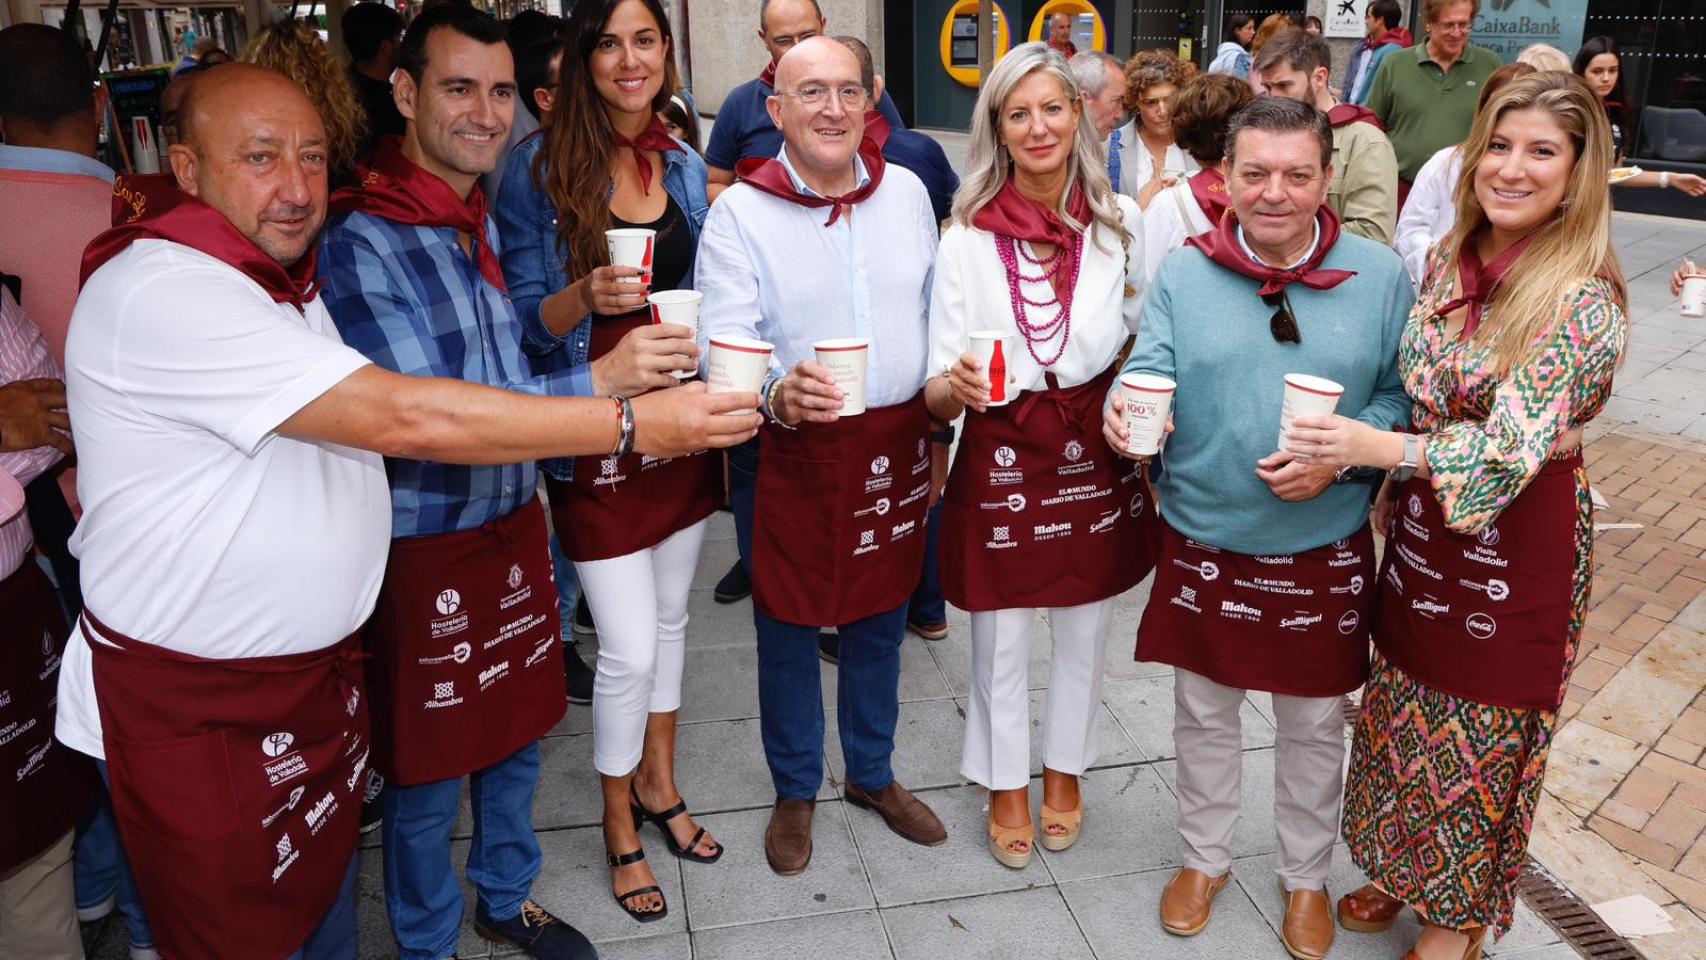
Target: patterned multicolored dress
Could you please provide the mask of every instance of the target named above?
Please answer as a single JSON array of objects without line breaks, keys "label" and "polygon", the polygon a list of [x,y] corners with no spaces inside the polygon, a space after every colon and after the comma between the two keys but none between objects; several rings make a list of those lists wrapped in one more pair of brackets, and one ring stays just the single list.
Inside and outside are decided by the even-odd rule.
[{"label": "patterned multicolored dress", "polygon": [[[1450,695],[1418,682],[1376,653],[1355,732],[1342,826],[1353,860],[1382,890],[1413,906],[1431,923],[1456,930],[1482,926],[1507,932],[1557,716],[1556,711],[1488,705]],[[1582,281],[1566,294],[1563,319],[1527,361],[1502,376],[1496,375],[1489,349],[1446,333],[1446,322],[1432,312],[1455,296],[1456,272],[1437,250],[1400,346],[1400,363],[1417,431],[1426,435],[1431,483],[1451,528],[1476,532],[1488,527],[1543,466],[1560,434],[1597,416],[1611,392],[1613,374],[1626,342],[1628,324],[1608,281]],[[1592,573],[1592,507],[1585,470],[1578,470],[1571,612],[1560,692],[1566,686],[1581,634]]]}]

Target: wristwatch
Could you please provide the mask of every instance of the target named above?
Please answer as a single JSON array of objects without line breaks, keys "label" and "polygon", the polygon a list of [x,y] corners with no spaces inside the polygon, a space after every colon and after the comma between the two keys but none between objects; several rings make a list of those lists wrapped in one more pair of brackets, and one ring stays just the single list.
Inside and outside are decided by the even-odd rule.
[{"label": "wristwatch", "polygon": [[1403,452],[1400,464],[1391,471],[1392,479],[1398,483],[1407,482],[1416,472],[1420,463],[1420,438],[1414,434],[1406,433],[1401,435],[1403,442]]}]

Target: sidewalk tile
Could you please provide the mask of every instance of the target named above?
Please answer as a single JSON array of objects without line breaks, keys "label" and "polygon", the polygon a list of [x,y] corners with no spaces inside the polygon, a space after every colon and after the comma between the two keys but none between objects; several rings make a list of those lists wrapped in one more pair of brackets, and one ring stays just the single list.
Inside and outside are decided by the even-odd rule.
[{"label": "sidewalk tile", "polygon": [[[1024,871],[1010,869],[995,861],[988,849],[984,790],[976,785],[924,791],[917,796],[934,810],[948,830],[948,840],[942,845],[927,848],[895,835],[875,812],[849,807],[846,813],[879,906],[887,908],[925,901],[967,897],[1051,884],[1048,871],[1036,856]],[[1040,803],[1040,783],[1032,789]]]},{"label": "sidewalk tile", "polygon": [[670,855],[655,830],[648,830],[640,836],[647,859],[670,910],[664,919],[642,924],[630,918],[615,902],[606,860],[602,828],[590,827],[547,832],[539,835],[543,856],[542,871],[533,884],[533,898],[548,910],[581,930],[595,942],[640,938],[653,938],[687,931],[688,914],[683,889],[683,867],[716,868],[683,863]]},{"label": "sidewalk tile", "polygon": [[[761,958],[788,958],[792,960],[891,960],[892,956],[884,926],[876,910],[867,910],[705,930],[693,934],[693,960],[757,960]],[[686,957],[685,951],[675,957]]]},{"label": "sidewalk tile", "polygon": [[946,958],[978,958],[982,960],[1094,960],[1094,955],[1057,889],[1047,888],[884,909],[883,916],[899,960],[942,960]]},{"label": "sidewalk tile", "polygon": [[1195,937],[1183,938],[1166,933],[1157,916],[1159,898],[1174,871],[1166,869],[1138,874],[1064,883],[1059,888],[1099,960],[1224,960],[1236,957],[1284,957],[1282,945],[1238,884],[1230,882],[1216,899],[1211,925]]},{"label": "sidewalk tile", "polygon": [[[1182,855],[1176,827],[1176,800],[1153,766],[1135,766],[1093,771],[1081,781],[1081,792],[1086,808],[1079,841],[1065,852],[1038,851],[1056,882],[1092,879],[1179,865]],[[1033,787],[1033,794],[1040,805],[1041,782]]]},{"label": "sidewalk tile", "polygon": [[766,861],[763,836],[770,817],[770,808],[704,816],[698,822],[712,830],[727,849],[722,859],[713,865],[686,864],[683,871],[687,905],[695,931],[723,926],[872,908],[875,903],[839,801],[818,802],[814,821],[812,861],[803,874],[785,878],[774,873]]},{"label": "sidewalk tile", "polygon": [[[1393,927],[1379,934],[1364,934],[1337,928],[1335,942],[1330,955],[1335,960],[1392,960],[1403,955],[1419,936],[1420,930],[1412,912],[1404,911]],[[1285,900],[1275,869],[1277,864],[1277,854],[1237,860],[1233,868],[1235,879],[1272,930],[1278,931],[1283,923]],[[1336,898],[1362,886],[1367,880],[1351,861],[1347,848],[1340,843],[1334,849],[1332,869],[1326,888],[1336,907]],[[1283,947],[1271,956],[1286,957]],[[1268,956],[1251,951],[1251,956]]]}]

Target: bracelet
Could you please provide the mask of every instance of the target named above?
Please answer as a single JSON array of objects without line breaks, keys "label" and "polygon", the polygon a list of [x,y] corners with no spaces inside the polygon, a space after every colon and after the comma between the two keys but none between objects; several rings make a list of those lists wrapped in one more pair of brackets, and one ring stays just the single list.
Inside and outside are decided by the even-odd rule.
[{"label": "bracelet", "polygon": [[616,408],[619,436],[616,444],[610,455],[614,458],[620,458],[632,452],[635,443],[636,425],[631,401],[625,397],[613,397]]},{"label": "bracelet", "polygon": [[1658,184],[1660,188],[1668,188],[1670,184],[1670,180],[1671,176],[1670,171],[1661,171],[1659,174],[1659,179]]},{"label": "bracelet", "polygon": [[776,410],[776,400],[785,378],[779,377],[772,384],[766,394],[764,406],[769,415],[771,422],[786,429],[794,430],[798,428],[788,424],[781,419]]}]

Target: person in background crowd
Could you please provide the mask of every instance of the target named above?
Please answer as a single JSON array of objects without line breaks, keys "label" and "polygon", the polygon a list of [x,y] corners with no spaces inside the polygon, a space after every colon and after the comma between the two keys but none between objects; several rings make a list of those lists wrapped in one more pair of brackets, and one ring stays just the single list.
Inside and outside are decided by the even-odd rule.
[{"label": "person in background crowd", "polygon": [[659,112],[668,133],[676,139],[682,141],[696,152],[702,152],[703,148],[699,117],[682,96],[674,94]]},{"label": "person in background crowd", "polygon": [[341,21],[343,39],[350,61],[346,69],[348,79],[361,105],[365,119],[365,134],[357,151],[357,157],[365,156],[382,137],[403,135],[404,121],[394,102],[391,80],[395,67],[396,52],[404,27],[401,16],[390,6],[374,0],[365,0],[347,7]]},{"label": "person in background crowd", "polygon": [[[522,143],[510,158],[509,191],[499,203],[506,276],[511,279],[518,312],[555,330],[572,329],[570,344],[552,354],[551,367],[616,361],[644,346],[671,350],[644,356],[643,378],[621,389],[631,395],[677,385],[673,372],[695,370],[690,328],[654,324],[645,296],[652,291],[691,289],[698,236],[708,208],[703,159],[664,132],[658,111],[678,86],[671,25],[657,0],[580,0],[568,22],[560,82],[544,135]],[[604,843],[614,899],[632,919],[648,923],[668,915],[668,906],[638,838],[643,821],[654,822],[673,856],[697,863],[716,863],[724,849],[691,816],[676,784],[675,747],[691,587],[708,518],[724,500],[721,458],[702,455],[658,462],[630,456],[546,463],[546,487],[557,537],[576,571],[600,640],[593,700],[593,762],[602,782]],[[644,228],[655,232],[651,270],[610,265],[606,230]]]},{"label": "person in background crowd", "polygon": [[1365,10],[1365,34],[1353,47],[1347,64],[1344,101],[1359,106],[1365,104],[1375,75],[1384,59],[1393,51],[1409,47],[1413,41],[1408,29],[1402,26],[1404,11],[1398,0],[1371,0]]},{"label": "person in background crowd", "polygon": [[1408,905],[1426,922],[1410,957],[1433,960],[1480,957],[1485,929],[1508,932],[1548,755],[1581,638],[1593,571],[1593,508],[1577,430],[1604,410],[1627,342],[1626,292],[1611,236],[1611,207],[1605,172],[1612,164],[1609,124],[1595,94],[1574,75],[1545,71],[1510,81],[1481,111],[1463,148],[1465,173],[1456,191],[1457,225],[1431,256],[1426,283],[1405,330],[1400,360],[1417,430],[1402,435],[1334,416],[1297,418],[1289,446],[1302,460],[1328,468],[1374,467],[1392,470],[1371,515],[1388,536],[1374,636],[1376,651],[1355,729],[1342,830],[1354,861],[1372,882],[1340,900],[1340,920],[1353,930],[1385,930]]},{"label": "person in background crowd", "polygon": [[1071,38],[1072,20],[1071,16],[1064,12],[1056,12],[1048,18],[1047,45],[1069,60],[1079,52]]},{"label": "person in background crowd", "polygon": [[1254,70],[1260,74],[1269,94],[1308,103],[1329,116],[1334,142],[1327,204],[1339,215],[1344,231],[1387,245],[1391,244],[1397,218],[1397,164],[1391,145],[1374,114],[1366,108],[1339,102],[1330,89],[1331,49],[1325,39],[1294,27],[1275,36],[1256,59]]},{"label": "person in background crowd", "polygon": [[[1595,36],[1583,43],[1570,67],[1576,75],[1582,77],[1599,100],[1607,115],[1613,137],[1615,161],[1622,164],[1626,153],[1625,132],[1629,128],[1621,75],[1621,59],[1616,42],[1608,36]],[[1615,186],[1630,188],[1674,188],[1692,197],[1706,196],[1706,179],[1696,174],[1677,171],[1644,171],[1636,176],[1618,181]]]},{"label": "person in background crowd", "polygon": [[1273,13],[1263,19],[1250,46],[1251,64],[1252,68],[1249,72],[1247,78],[1254,92],[1260,95],[1265,92],[1259,75],[1253,68],[1254,60],[1268,41],[1281,31],[1293,27],[1293,22],[1289,16],[1279,13]]},{"label": "person in background crowd", "polygon": [[329,140],[329,176],[332,189],[354,183],[356,162],[360,158],[367,134],[367,118],[349,78],[308,20],[297,20],[264,28],[244,50],[243,61],[275,70],[291,78],[314,103],[324,122]]},{"label": "person in background crowd", "polygon": [[185,56],[173,72],[174,76],[194,70],[202,65],[202,58],[218,48],[216,39],[211,36],[196,38],[193,27],[183,33]]},{"label": "person in background crowd", "polygon": [[[784,139],[776,157],[742,160],[739,181],[711,207],[696,262],[696,285],[704,295],[700,340],[724,336],[760,338],[775,345],[763,395],[768,420],[760,441],[730,453],[731,497],[742,559],[753,570],[762,738],[777,798],[765,835],[766,859],[777,874],[799,874],[811,862],[814,801],[823,781],[822,683],[814,638],[824,624],[839,626],[838,723],[846,770],[841,793],[849,804],[876,811],[895,834],[924,846],[944,843],[948,833],[934,813],[895,779],[891,761],[899,709],[900,650],[911,595],[920,581],[931,480],[930,425],[922,394],[926,371],[926,321],[938,227],[923,184],[911,170],[885,163],[879,144],[867,134],[874,91],[864,85],[866,70],[848,46],[811,36],[781,57],[768,109]],[[868,341],[867,410],[856,416],[838,416],[845,397],[827,368],[813,361],[816,340],[852,337]]]},{"label": "person in background crowd", "polygon": [[[1043,743],[1042,844],[1051,851],[1065,851],[1078,840],[1085,811],[1079,780],[1099,756],[1098,708],[1116,597],[1140,581],[1153,565],[1153,509],[1141,507],[1148,489],[1137,470],[1100,450],[1097,415],[1138,315],[1142,286],[1143,240],[1136,201],[1114,193],[1104,173],[1098,141],[1064,59],[1049,46],[1029,42],[1012,50],[993,69],[974,109],[966,181],[940,245],[930,311],[931,369],[948,371],[927,381],[926,396],[935,418],[966,421],[944,498],[943,577],[945,595],[970,614],[972,653],[961,774],[989,790],[988,845],[995,860],[1018,870],[1031,861],[1037,836],[1029,805],[1031,728],[1027,669],[1036,614],[1046,608],[1053,641]],[[1010,354],[994,353],[987,364],[972,352],[971,333],[985,328],[1009,333]],[[1021,483],[1009,475],[991,467],[1022,466]]]},{"label": "person in background crowd", "polygon": [[216,47],[204,54],[199,59],[198,66],[203,69],[209,68],[226,63],[234,62],[235,58],[225,50]]},{"label": "person in background crowd", "polygon": [[[518,84],[525,88],[528,80],[533,80],[532,88],[535,92],[549,79],[549,90],[555,90],[555,67],[550,58],[546,58],[542,71],[539,59],[525,65],[532,71],[529,77],[523,78],[522,74],[528,51],[539,44],[558,39],[563,27],[563,19],[528,8],[520,12],[506,24],[506,38],[516,65]],[[525,89],[520,89],[522,109],[515,110],[515,118],[497,165],[481,177],[481,186],[490,207],[496,209],[510,156],[515,146],[539,129],[541,125],[536,111],[537,105]]]},{"label": "person in background crowd", "polygon": [[[933,138],[901,126],[880,127],[878,117],[866,117],[874,131],[882,129],[886,140],[880,140],[886,162],[909,169],[924,183],[939,223],[950,216],[954,194],[959,185],[959,179],[940,144]],[[875,66],[869,46],[855,36],[835,36],[836,40],[849,48],[860,60],[862,77],[866,79],[879,97],[886,96],[886,85],[883,77],[875,72]]]},{"label": "person in background crowd", "polygon": [[1423,0],[1422,14],[1427,31],[1423,43],[1386,55],[1371,82],[1366,103],[1385,127],[1397,158],[1400,178],[1399,201],[1401,207],[1423,164],[1441,148],[1458,144],[1467,136],[1484,83],[1502,65],[1496,52],[1469,42],[1471,28],[1480,8],[1480,0]]},{"label": "person in background crowd", "polygon": [[1086,51],[1071,58],[1069,65],[1074,81],[1082,93],[1085,114],[1103,145],[1110,182],[1117,190],[1121,177],[1121,153],[1125,140],[1137,136],[1135,118],[1128,121],[1124,104],[1125,76],[1123,65],[1117,58],[1100,51]]},{"label": "person in background crowd", "polygon": [[0,728],[9,733],[0,753],[0,869],[0,956],[41,960],[82,960],[83,950],[78,928],[73,870],[73,842],[77,821],[98,797],[88,760],[58,743],[52,733],[59,667],[68,632],[59,596],[32,556],[33,538],[23,489],[72,451],[60,369],[15,297],[16,278],[0,273],[0,609],[6,617],[6,639],[0,642],[0,674],[7,688],[0,700]]},{"label": "person in background crowd", "polygon": [[1147,50],[1139,53],[1126,64],[1124,107],[1133,116],[1134,135],[1128,143],[1122,142],[1121,179],[1115,191],[1136,199],[1140,209],[1146,209],[1160,191],[1195,172],[1198,166],[1174,141],[1170,120],[1170,100],[1180,87],[1195,74],[1195,67],[1167,50]]},{"label": "person in background crowd", "polygon": [[1537,70],[1543,71],[1549,70],[1569,72],[1571,68],[1571,61],[1562,51],[1548,44],[1536,43],[1528,46],[1518,53],[1516,61],[1530,64]]},{"label": "person in background crowd", "polygon": [[1228,19],[1224,38],[1206,72],[1229,74],[1245,80],[1250,73],[1251,59],[1249,48],[1256,34],[1257,26],[1255,18],[1249,13],[1234,13]]},{"label": "person in background crowd", "polygon": [[1323,35],[1324,26],[1322,21],[1318,16],[1310,15],[1305,17],[1304,25],[1303,29],[1312,35],[1319,36]]},{"label": "person in background crowd", "polygon": [[[1408,424],[1408,402],[1398,375],[1398,344],[1413,297],[1397,258],[1382,245],[1341,231],[1328,197],[1333,139],[1327,116],[1303,102],[1267,96],[1236,113],[1225,137],[1233,213],[1161,265],[1124,372],[1157,375],[1178,383],[1165,469],[1157,483],[1163,524],[1162,555],[1137,637],[1137,658],[1174,666],[1178,820],[1186,860],[1160,897],[1161,924],[1175,936],[1195,936],[1211,921],[1214,899],[1229,879],[1240,800],[1240,713],[1249,690],[1271,691],[1276,725],[1274,816],[1286,910],[1281,932],[1287,951],[1301,960],[1321,960],[1331,947],[1335,930],[1326,885],[1337,831],[1345,750],[1341,698],[1366,678],[1375,552],[1367,514],[1374,489],[1365,477],[1301,462],[1274,442],[1288,377],[1300,371],[1331,379],[1343,388],[1337,407],[1356,422],[1383,431]],[[1108,442],[1119,452],[1128,448],[1121,390],[1114,391],[1103,420]]]},{"label": "person in background crowd", "polygon": [[1172,99],[1171,120],[1176,141],[1200,166],[1199,172],[1159,194],[1143,214],[1144,300],[1151,290],[1163,258],[1184,245],[1187,238],[1211,231],[1229,209],[1231,197],[1222,169],[1227,127],[1232,116],[1256,97],[1247,82],[1227,74],[1206,74],[1190,79]]},{"label": "person in background crowd", "polygon": [[190,86],[206,69],[198,69],[175,76],[161,93],[160,104],[160,123],[158,135],[161,143],[167,146],[180,142],[179,117],[182,105]]},{"label": "person in background crowd", "polygon": [[[1441,148],[1419,170],[1398,222],[1393,243],[1394,250],[1403,261],[1414,287],[1419,291],[1425,279],[1425,272],[1435,243],[1450,233],[1456,221],[1456,202],[1454,198],[1463,165],[1462,144]],[[1519,60],[1501,67],[1488,77],[1482,86],[1477,111],[1483,110],[1500,89],[1513,80],[1538,71],[1533,65]]]}]

